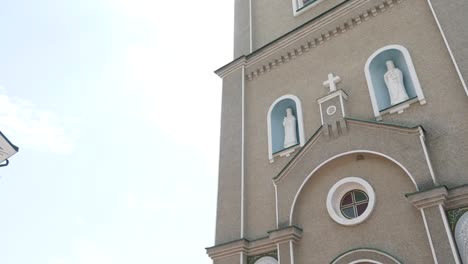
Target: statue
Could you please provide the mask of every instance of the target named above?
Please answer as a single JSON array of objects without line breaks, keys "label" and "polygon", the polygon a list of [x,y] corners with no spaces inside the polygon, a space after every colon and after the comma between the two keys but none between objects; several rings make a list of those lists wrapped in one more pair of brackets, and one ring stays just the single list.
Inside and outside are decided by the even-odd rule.
[{"label": "statue", "polygon": [[284,148],[288,148],[297,144],[298,144],[297,140],[296,125],[296,118],[293,114],[291,108],[287,108],[286,111],[286,118],[285,116],[283,121],[284,131]]},{"label": "statue", "polygon": [[403,78],[403,74],[400,69],[396,68],[393,61],[389,60],[390,61],[386,61],[387,71],[384,75],[384,79],[390,96],[390,102],[392,106],[400,103],[409,99],[408,95],[404,86]]}]

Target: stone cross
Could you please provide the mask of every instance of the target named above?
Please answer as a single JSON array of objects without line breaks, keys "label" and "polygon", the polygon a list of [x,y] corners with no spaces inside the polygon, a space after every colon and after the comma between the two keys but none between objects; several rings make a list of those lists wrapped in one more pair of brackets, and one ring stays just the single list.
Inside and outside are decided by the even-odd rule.
[{"label": "stone cross", "polygon": [[324,81],[323,84],[324,87],[329,87],[330,89],[330,93],[336,91],[336,84],[340,82],[341,80],[342,79],[338,76],[333,76],[333,73],[329,73],[328,76],[328,80]]}]

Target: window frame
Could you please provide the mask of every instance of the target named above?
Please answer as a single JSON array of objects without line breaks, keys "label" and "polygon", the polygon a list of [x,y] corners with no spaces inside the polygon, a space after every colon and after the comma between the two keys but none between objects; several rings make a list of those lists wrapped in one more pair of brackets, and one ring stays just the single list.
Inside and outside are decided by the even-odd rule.
[{"label": "window frame", "polygon": [[310,2],[306,4],[301,3],[304,1],[300,0],[292,0],[293,10],[294,17],[295,16],[297,16],[303,13],[307,10],[308,10],[314,6],[315,6],[325,0],[309,0]]}]

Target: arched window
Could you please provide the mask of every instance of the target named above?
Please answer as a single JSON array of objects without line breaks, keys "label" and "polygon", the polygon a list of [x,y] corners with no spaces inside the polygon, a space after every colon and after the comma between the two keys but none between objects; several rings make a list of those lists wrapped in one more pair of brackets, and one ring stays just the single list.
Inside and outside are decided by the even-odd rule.
[{"label": "arched window", "polygon": [[370,96],[375,117],[380,121],[382,115],[388,113],[401,113],[413,103],[419,101],[421,105],[426,103],[410,54],[406,48],[400,45],[390,45],[382,48],[373,53],[366,62],[365,69],[365,73]]},{"label": "arched window", "polygon": [[301,103],[297,96],[291,95],[285,95],[275,100],[270,107],[267,118],[268,134],[268,149],[269,159],[272,164],[275,156],[289,156],[289,154],[299,147],[304,145],[304,136],[303,121]]},{"label": "arched window", "polygon": [[464,213],[459,219],[456,225],[455,230],[455,238],[459,253],[461,259],[463,264],[468,264],[468,213]]},{"label": "arched window", "polygon": [[275,258],[268,256],[264,257],[263,257],[257,260],[254,264],[278,264],[278,262]]}]

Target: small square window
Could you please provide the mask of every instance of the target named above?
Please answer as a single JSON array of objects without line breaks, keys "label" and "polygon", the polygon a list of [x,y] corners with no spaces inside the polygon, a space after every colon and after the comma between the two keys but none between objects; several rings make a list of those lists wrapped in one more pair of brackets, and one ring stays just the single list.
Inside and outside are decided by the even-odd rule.
[{"label": "small square window", "polygon": [[297,1],[297,10],[295,11],[298,11],[303,8],[310,4],[311,4],[318,1],[319,0],[294,0]]}]

